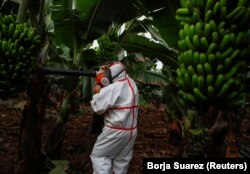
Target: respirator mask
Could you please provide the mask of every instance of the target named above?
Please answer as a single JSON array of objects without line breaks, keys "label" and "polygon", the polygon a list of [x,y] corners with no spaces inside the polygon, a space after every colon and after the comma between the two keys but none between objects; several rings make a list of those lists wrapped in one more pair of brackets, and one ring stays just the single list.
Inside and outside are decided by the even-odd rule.
[{"label": "respirator mask", "polygon": [[[100,87],[105,87],[114,82],[112,81],[119,76],[123,71],[125,71],[124,65],[123,65],[120,63],[111,63],[113,64],[102,66],[101,65],[100,69],[96,74],[96,84],[102,86]],[[117,73],[116,73],[112,78],[111,67],[117,65],[115,64],[120,64],[123,68]]]}]

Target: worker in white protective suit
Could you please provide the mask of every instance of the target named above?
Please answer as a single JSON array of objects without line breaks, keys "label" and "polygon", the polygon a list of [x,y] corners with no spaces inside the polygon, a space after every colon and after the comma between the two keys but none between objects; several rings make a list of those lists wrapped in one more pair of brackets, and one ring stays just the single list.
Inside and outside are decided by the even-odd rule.
[{"label": "worker in white protective suit", "polygon": [[93,96],[91,103],[91,107],[96,114],[104,116],[104,126],[101,133],[98,137],[92,152],[90,156],[92,161],[93,169],[93,174],[123,174],[127,173],[128,166],[130,161],[132,157],[133,148],[137,134],[137,123],[138,107],[139,95],[137,87],[135,82],[126,73],[125,68],[123,64],[119,62],[115,62],[108,67],[111,77],[111,83],[105,87],[100,88],[96,86],[93,90],[96,92]]}]

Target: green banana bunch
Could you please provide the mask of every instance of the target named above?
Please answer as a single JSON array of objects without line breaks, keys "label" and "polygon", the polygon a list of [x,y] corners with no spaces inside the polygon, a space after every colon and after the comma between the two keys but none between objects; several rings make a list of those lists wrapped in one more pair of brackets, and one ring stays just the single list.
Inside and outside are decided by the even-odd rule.
[{"label": "green banana bunch", "polygon": [[40,35],[36,31],[36,30],[30,27],[25,23],[17,23],[13,15],[6,15],[4,16],[0,15],[0,80],[0,96],[4,95],[8,97],[26,88],[27,83],[31,76],[32,71],[36,63],[36,59],[38,51],[41,41]]},{"label": "green banana bunch", "polygon": [[248,62],[247,58],[250,54],[249,46],[250,44],[250,31],[249,27],[250,13],[250,3],[246,0],[240,0],[237,2],[229,2],[226,0],[200,0],[187,0],[187,6],[177,9],[176,14],[176,20],[180,23],[180,27],[178,45],[180,52],[178,59],[180,66],[176,71],[177,77],[176,81],[179,88],[178,94],[183,102],[189,107],[212,106],[223,108],[236,109],[241,105],[240,95],[244,92],[245,86],[244,81],[246,77],[245,69]]},{"label": "green banana bunch", "polygon": [[104,35],[100,37],[97,41],[99,45],[98,50],[97,48],[96,54],[101,60],[102,62],[106,62],[108,58],[109,59],[114,59],[114,60],[116,59],[116,55],[115,52],[117,48],[117,44],[113,41],[112,42],[111,38]]}]

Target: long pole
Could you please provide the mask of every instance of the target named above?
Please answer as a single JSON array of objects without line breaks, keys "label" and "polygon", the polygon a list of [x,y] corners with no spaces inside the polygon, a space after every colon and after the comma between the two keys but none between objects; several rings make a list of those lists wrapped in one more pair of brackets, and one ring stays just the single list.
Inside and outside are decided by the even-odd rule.
[{"label": "long pole", "polygon": [[79,70],[65,69],[53,68],[41,66],[38,66],[38,72],[39,72],[46,75],[63,75],[80,76],[85,76],[96,77],[96,71],[83,71]]}]

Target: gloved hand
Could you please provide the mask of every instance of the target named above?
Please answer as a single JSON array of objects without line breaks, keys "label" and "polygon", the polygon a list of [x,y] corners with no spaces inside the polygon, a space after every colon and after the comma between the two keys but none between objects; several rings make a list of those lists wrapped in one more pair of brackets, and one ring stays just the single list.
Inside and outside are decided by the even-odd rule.
[{"label": "gloved hand", "polygon": [[94,94],[96,94],[100,92],[101,88],[101,86],[99,85],[95,85],[93,89]]},{"label": "gloved hand", "polygon": [[100,69],[104,71],[110,67],[107,65],[102,65],[104,66],[100,66]]}]

